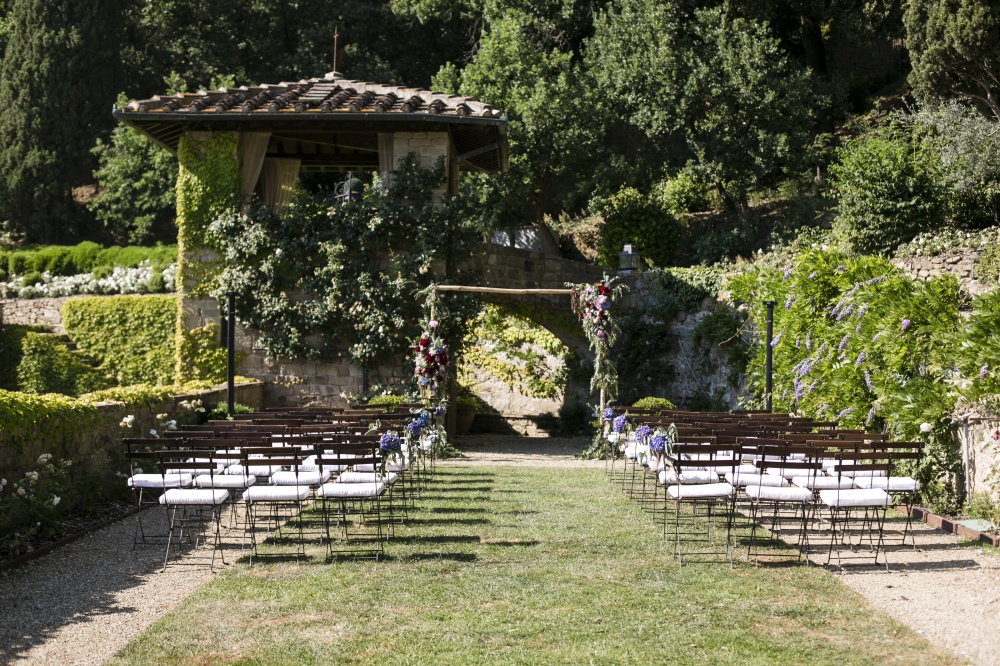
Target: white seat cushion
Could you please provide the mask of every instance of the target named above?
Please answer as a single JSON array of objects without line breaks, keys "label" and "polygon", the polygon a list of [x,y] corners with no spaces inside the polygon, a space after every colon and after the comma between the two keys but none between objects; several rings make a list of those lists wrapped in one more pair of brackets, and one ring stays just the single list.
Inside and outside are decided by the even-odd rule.
[{"label": "white seat cushion", "polygon": [[859,488],[877,488],[894,492],[914,492],[920,489],[920,485],[918,481],[910,477],[894,477],[858,477],[854,478],[854,485]]},{"label": "white seat cushion", "polygon": [[359,483],[343,483],[336,482],[323,484],[317,493],[319,497],[344,499],[374,497],[383,494],[387,488],[386,484],[381,482]]},{"label": "white seat cushion", "polygon": [[242,496],[243,499],[250,502],[265,501],[287,501],[304,500],[309,494],[309,486],[277,486],[257,485],[247,489]]},{"label": "white seat cushion", "polygon": [[844,489],[852,487],[852,480],[846,477],[838,479],[837,477],[827,476],[811,476],[797,476],[792,478],[792,484],[799,487],[815,490],[820,489],[835,489],[839,488]]},{"label": "white seat cushion", "polygon": [[728,483],[710,483],[708,484],[672,485],[667,487],[667,494],[673,499],[702,499],[725,498],[731,497],[734,491],[733,486]]},{"label": "white seat cushion", "polygon": [[224,489],[184,489],[176,488],[174,489],[168,489],[159,499],[160,504],[165,504],[169,506],[180,505],[217,505],[226,501],[229,496],[229,491]]},{"label": "white seat cushion", "polygon": [[890,505],[890,497],[883,489],[845,489],[843,490],[821,490],[819,494],[822,502],[828,506],[835,507],[884,507]]},{"label": "white seat cushion", "polygon": [[[408,457],[401,466],[395,460],[387,464],[386,469],[392,472],[406,472],[410,467],[410,463]],[[354,471],[361,472],[372,472],[376,471],[375,465],[369,464],[364,464],[362,465],[356,465],[353,467]]]},{"label": "white seat cushion", "polygon": [[[683,484],[703,484],[716,483],[718,480],[718,475],[713,472],[705,470],[686,470],[682,469],[680,483]],[[677,483],[676,475],[673,469],[666,469],[658,473],[657,477],[660,484],[667,485],[671,485]]]},{"label": "white seat cushion", "polygon": [[811,490],[805,488],[784,486],[786,487],[760,486],[752,485],[746,487],[745,492],[750,497],[762,501],[787,502],[796,502],[800,503],[811,502],[813,498],[813,494]]},{"label": "white seat cushion", "polygon": [[274,472],[270,478],[270,484],[280,486],[295,486],[299,485],[316,486],[326,482],[330,479],[330,470],[324,469],[322,473],[319,471],[304,471],[300,470],[297,474],[293,471],[282,471]]},{"label": "white seat cushion", "polygon": [[385,476],[380,476],[375,472],[365,472],[349,471],[341,474],[338,478],[338,482],[343,483],[372,483],[378,481],[387,482],[390,486],[398,480],[398,474],[391,472],[387,472]]},{"label": "white seat cushion", "polygon": [[131,476],[127,482],[130,487],[137,488],[183,488],[191,485],[193,477],[188,473],[169,473],[165,475],[152,473],[143,473]]},{"label": "white seat cushion", "polygon": [[257,480],[255,476],[249,476],[223,475],[206,475],[195,477],[194,482],[195,487],[200,488],[216,488],[243,489],[255,484]]},{"label": "white seat cushion", "polygon": [[786,485],[785,479],[777,475],[753,473],[746,474],[740,473],[734,474],[730,472],[725,474],[725,480],[729,483],[737,487],[754,486],[781,487]]}]

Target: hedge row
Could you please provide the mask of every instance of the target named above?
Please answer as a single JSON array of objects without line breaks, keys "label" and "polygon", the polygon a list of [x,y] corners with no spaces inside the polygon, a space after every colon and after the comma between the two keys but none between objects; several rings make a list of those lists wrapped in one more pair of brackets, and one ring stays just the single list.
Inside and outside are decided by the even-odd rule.
[{"label": "hedge row", "polygon": [[16,276],[45,272],[64,276],[95,273],[100,277],[108,276],[115,267],[130,268],[139,266],[141,262],[149,260],[152,265],[161,269],[177,261],[177,245],[148,247],[132,246],[121,247],[117,246],[106,247],[87,241],[74,246],[45,246],[34,249],[16,250],[0,250],[0,279],[10,279]]}]

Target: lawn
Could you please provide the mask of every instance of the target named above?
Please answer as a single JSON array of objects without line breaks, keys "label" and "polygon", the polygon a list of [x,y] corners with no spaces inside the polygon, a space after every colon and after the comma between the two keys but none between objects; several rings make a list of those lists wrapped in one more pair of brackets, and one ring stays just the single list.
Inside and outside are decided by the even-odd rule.
[{"label": "lawn", "polygon": [[325,562],[320,548],[307,563],[236,564],[127,646],[111,664],[819,664],[955,663],[909,629],[866,607],[864,600],[821,569],[800,566],[756,569],[751,565],[695,564],[679,569],[651,518],[607,483],[601,469],[478,467],[444,463],[408,525],[398,529],[383,562]]}]

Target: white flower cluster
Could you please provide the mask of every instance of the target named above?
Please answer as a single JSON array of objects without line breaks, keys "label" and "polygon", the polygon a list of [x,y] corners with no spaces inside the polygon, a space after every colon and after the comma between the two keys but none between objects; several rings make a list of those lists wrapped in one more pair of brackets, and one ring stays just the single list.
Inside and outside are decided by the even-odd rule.
[{"label": "white flower cluster", "polygon": [[[137,267],[131,268],[114,267],[111,275],[103,278],[96,278],[91,274],[81,274],[70,276],[55,276],[48,272],[41,273],[41,281],[31,284],[24,284],[24,277],[16,277],[9,282],[0,282],[0,298],[34,298],[68,296],[80,294],[122,294],[153,293],[159,289],[150,284],[153,277],[153,270],[148,259]],[[177,268],[175,263],[162,271],[163,289],[168,292],[173,291]]]}]

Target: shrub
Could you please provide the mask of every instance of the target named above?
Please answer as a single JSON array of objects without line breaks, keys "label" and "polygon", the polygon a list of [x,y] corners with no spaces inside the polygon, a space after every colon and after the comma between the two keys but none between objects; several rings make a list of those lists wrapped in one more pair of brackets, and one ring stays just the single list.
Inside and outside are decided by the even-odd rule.
[{"label": "shrub", "polygon": [[18,390],[18,369],[22,356],[22,341],[29,332],[45,332],[44,327],[4,324],[0,328],[0,357],[3,361],[0,365],[0,389],[14,391]]},{"label": "shrub", "polygon": [[890,254],[899,244],[908,242],[918,234],[942,223],[947,213],[948,191],[940,176],[939,159],[934,151],[895,127],[889,127],[852,139],[838,153],[839,160],[829,168],[839,198],[836,228],[853,251],[863,254]]},{"label": "shrub", "polygon": [[677,230],[673,216],[645,195],[632,188],[625,188],[608,198],[597,199],[591,203],[592,211],[603,218],[598,246],[598,263],[606,268],[614,269],[618,267],[619,256],[625,244],[634,244],[642,256],[659,266],[669,265],[673,260],[676,248]]},{"label": "shrub", "polygon": [[175,338],[177,315],[177,301],[175,296],[116,296],[104,298],[82,298],[67,300],[62,309],[62,318],[67,334],[83,352],[101,362],[101,371],[121,385],[142,384],[164,385],[172,383],[174,374]]},{"label": "shrub", "polygon": [[651,396],[647,396],[638,400],[633,403],[632,407],[643,409],[676,409],[676,407],[669,399]]},{"label": "shrub", "polygon": [[82,361],[52,335],[29,332],[22,338],[22,355],[17,367],[17,390],[40,394],[59,393],[64,395],[75,396],[106,387],[109,382],[102,374]]},{"label": "shrub", "polygon": [[654,193],[655,199],[664,210],[675,216],[706,210],[712,207],[710,189],[704,182],[699,180],[692,174],[686,171],[682,171],[674,177],[663,180],[657,186]]},{"label": "shrub", "polygon": [[[218,325],[213,323],[208,325],[184,331],[181,338],[181,357],[184,361],[184,367],[181,375],[185,381],[191,382],[206,381],[211,386],[225,381],[227,369],[227,350],[219,345]],[[238,351],[235,359],[237,364],[246,355]]]},{"label": "shrub", "polygon": [[391,412],[396,410],[400,404],[406,401],[404,396],[389,394],[382,394],[384,395],[373,396],[367,403],[368,405],[377,406],[384,406],[386,412]]},{"label": "shrub", "polygon": [[[230,418],[228,414],[228,404],[225,402],[218,402],[211,409],[206,412],[206,420],[226,420]],[[254,408],[240,403],[234,403],[234,415],[247,414],[256,411]]]}]

